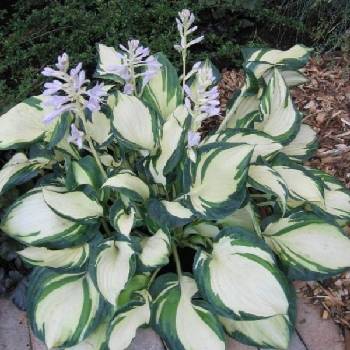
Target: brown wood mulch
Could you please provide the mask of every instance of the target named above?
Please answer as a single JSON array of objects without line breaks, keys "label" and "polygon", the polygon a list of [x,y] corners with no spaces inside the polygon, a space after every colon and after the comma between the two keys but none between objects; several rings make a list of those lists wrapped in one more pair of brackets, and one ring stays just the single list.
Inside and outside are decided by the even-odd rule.
[{"label": "brown wood mulch", "polygon": [[[304,116],[304,122],[310,125],[317,133],[319,141],[319,147],[316,154],[307,164],[325,171],[335,176],[344,182],[346,186],[350,189],[350,56],[339,53],[334,53],[312,58],[305,68],[304,74],[309,78],[309,82],[292,90],[294,101]],[[338,324],[349,330],[350,326],[350,271],[336,278],[332,278],[321,282],[307,282],[298,287],[298,292],[302,293],[315,304],[321,304],[323,310],[320,316],[325,319],[331,318]],[[244,80],[242,71],[234,70],[223,70],[222,79],[219,85],[221,107],[224,112],[227,103],[235,91],[243,85]],[[221,118],[209,118],[203,126],[203,132],[216,129]]]}]

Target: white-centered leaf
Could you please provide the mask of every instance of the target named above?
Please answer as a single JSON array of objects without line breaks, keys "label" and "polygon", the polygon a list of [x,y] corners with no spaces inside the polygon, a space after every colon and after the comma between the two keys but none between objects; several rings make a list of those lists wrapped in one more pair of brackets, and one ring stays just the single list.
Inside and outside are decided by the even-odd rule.
[{"label": "white-centered leaf", "polygon": [[[308,82],[310,80],[299,71],[297,70],[284,70],[286,71],[281,71],[281,73],[288,87],[294,87]],[[263,76],[264,79],[267,85],[273,74],[271,70],[268,70]]]},{"label": "white-centered leaf", "polygon": [[295,138],[292,142],[283,147],[284,148],[280,151],[285,154],[292,159],[299,160],[308,159],[313,153],[317,148],[318,143],[317,142],[317,134],[309,125],[305,124],[301,124],[300,129]]},{"label": "white-centered leaf", "polygon": [[170,241],[169,237],[163,230],[159,229],[154,235],[147,237],[143,238],[140,243],[142,250],[139,256],[141,262],[147,269],[151,269],[162,266],[166,265],[169,261]]},{"label": "white-centered leaf", "polygon": [[44,247],[28,247],[22,250],[17,252],[21,257],[25,261],[30,264],[34,266],[38,266],[57,269],[78,269],[84,266],[89,258],[90,250],[88,244],[83,244],[85,245],[68,248],[58,250],[48,249]]},{"label": "white-centered leaf", "polygon": [[96,327],[99,323],[103,309],[103,301],[99,293],[96,289],[89,275],[81,274],[58,274],[47,269],[38,269],[31,278],[28,293],[28,315],[32,329],[37,337],[44,342],[49,349],[75,345],[87,337]]},{"label": "white-centered leaf", "polygon": [[113,110],[113,126],[118,139],[125,144],[128,148],[145,150],[151,152],[156,148],[159,137],[159,120],[157,114],[152,111],[143,104],[143,102],[136,97],[118,93],[117,103]]},{"label": "white-centered leaf", "polygon": [[289,342],[291,335],[291,325],[287,315],[277,315],[265,319],[249,321],[238,321],[223,317],[219,318],[221,323],[223,324],[226,331],[230,336],[245,344],[259,348],[288,349]]},{"label": "white-centered leaf", "polygon": [[189,191],[188,197],[189,203],[195,211],[204,216],[213,219],[225,216],[238,207],[239,207],[245,196],[245,185],[248,167],[252,153],[253,147],[249,145],[236,145],[228,143],[222,143],[213,145],[203,146],[198,153],[198,157]]},{"label": "white-centered leaf", "polygon": [[127,349],[136,335],[136,330],[140,327],[148,324],[150,319],[150,299],[147,292],[143,290],[143,296],[140,292],[138,300],[132,302],[125,307],[119,309],[113,318],[109,328],[108,349],[113,350],[122,350]]},{"label": "white-centered leaf", "polygon": [[91,122],[89,119],[86,124],[87,131],[87,133],[98,145],[102,145],[106,143],[110,138],[112,134],[111,125],[111,121],[105,114],[100,111],[97,111],[92,113],[91,118]]},{"label": "white-centered leaf", "polygon": [[131,276],[134,274],[135,268],[135,253],[129,241],[125,240],[120,240],[116,241],[112,240],[108,240],[99,245],[96,257],[96,274],[97,286],[100,292],[109,303],[115,306],[117,303],[117,298],[126,285]]},{"label": "white-centered leaf", "polygon": [[151,325],[164,340],[168,348],[172,350],[184,349],[199,350],[225,350],[225,338],[222,328],[217,319],[209,310],[208,305],[203,302],[197,302],[192,299],[198,290],[195,281],[191,278],[187,276],[181,277],[179,282],[176,275],[165,275],[157,279],[154,287],[155,299],[152,306]]},{"label": "white-centered leaf", "polygon": [[118,82],[124,82],[119,76],[115,74],[113,68],[117,65],[122,64],[121,59],[116,50],[112,47],[107,46],[103,44],[98,44],[97,47],[99,57],[97,66],[96,71],[96,76],[103,79],[109,79]]},{"label": "white-centered leaf", "polygon": [[129,197],[133,200],[142,201],[147,200],[150,194],[149,188],[145,182],[136,176],[132,171],[128,170],[121,170],[120,172],[107,179],[103,186],[104,187],[110,187],[116,189],[122,193]]},{"label": "white-centered leaf", "polygon": [[288,194],[288,190],[286,184],[279,174],[268,165],[250,165],[248,174],[249,178],[248,181],[252,187],[263,192],[275,195],[278,199],[278,202],[282,209],[284,214],[286,207],[286,202]]},{"label": "white-centered leaf", "polygon": [[264,132],[272,136],[277,141],[284,144],[291,142],[299,130],[300,125],[301,115],[295,108],[287,86],[281,74],[278,69],[274,69],[273,74],[261,99],[260,110],[263,116],[263,121],[261,122],[255,123],[255,128]]},{"label": "white-centered leaf", "polygon": [[160,114],[163,119],[167,119],[176,108],[176,107],[180,105],[182,101],[182,89],[180,85],[178,76],[175,68],[167,58],[161,53],[155,55],[158,62],[162,65],[160,70],[146,85],[143,91],[142,98]]},{"label": "white-centered leaf", "polygon": [[290,277],[296,279],[313,279],[322,278],[339,273],[350,267],[350,240],[344,235],[339,227],[324,220],[315,215],[301,212],[298,212],[286,218],[282,218],[269,224],[263,233],[266,241],[279,257],[286,268]]},{"label": "white-centered leaf", "polygon": [[194,264],[194,272],[201,294],[206,298],[219,314],[236,319],[247,320],[259,319],[287,313],[289,305],[288,298],[289,291],[285,279],[274,264],[274,260],[268,249],[260,238],[240,228],[235,227],[225,229],[216,238],[211,253],[202,250],[197,253]]},{"label": "white-centered leaf", "polygon": [[45,245],[49,247],[60,248],[76,245],[80,243],[88,241],[96,233],[87,226],[64,218],[56,214],[46,203],[41,188],[37,188],[27,193],[16,201],[8,210],[1,222],[1,229],[10,236],[15,239],[26,244],[37,246]]},{"label": "white-centered leaf", "polygon": [[56,213],[61,216],[68,219],[75,221],[79,221],[86,220],[95,219],[103,215],[103,209],[101,205],[94,200],[88,197],[85,193],[80,191],[66,192],[56,192],[55,188],[43,187],[43,193],[44,199],[47,205]]}]

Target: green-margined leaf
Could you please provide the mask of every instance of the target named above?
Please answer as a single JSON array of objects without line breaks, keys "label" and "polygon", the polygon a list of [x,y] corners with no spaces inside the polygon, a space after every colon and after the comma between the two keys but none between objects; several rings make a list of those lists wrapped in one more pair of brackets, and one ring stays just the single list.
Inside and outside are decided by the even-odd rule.
[{"label": "green-margined leaf", "polygon": [[0,194],[1,194],[16,186],[24,183],[28,181],[34,177],[38,174],[38,170],[44,166],[48,162],[43,163],[36,160],[28,160],[24,153],[16,153],[2,168],[0,171]]},{"label": "green-margined leaf", "polygon": [[277,141],[283,144],[289,144],[299,131],[301,119],[301,115],[295,108],[284,79],[278,69],[274,69],[273,74],[262,96],[260,106],[260,110],[263,116],[263,120],[261,122],[255,123],[255,128],[264,132],[272,136]]},{"label": "green-margined leaf", "polygon": [[191,277],[183,276],[178,280],[176,275],[169,274],[162,276],[156,280],[152,288],[152,293],[155,299],[152,305],[151,322],[152,327],[158,332],[165,341],[168,349],[173,350],[225,350],[225,339],[222,327],[205,302],[193,299],[198,290],[195,282]]},{"label": "green-margined leaf", "polygon": [[245,189],[248,167],[253,150],[252,146],[245,144],[215,143],[198,148],[197,159],[197,163],[194,165],[192,173],[192,181],[188,193],[188,203],[198,214],[207,218],[215,219],[226,216],[241,205],[246,195],[246,189]]},{"label": "green-margined leaf", "polygon": [[277,171],[273,170],[270,166],[266,165],[251,165],[249,168],[248,177],[249,177],[248,181],[251,186],[256,189],[269,194],[275,195],[278,199],[278,204],[281,206],[283,213],[285,212],[288,193],[287,185]]},{"label": "green-margined leaf", "polygon": [[130,241],[117,239],[117,241],[113,240],[104,241],[97,247],[95,269],[97,285],[100,292],[103,296],[110,304],[115,305],[117,304],[117,300],[119,295],[126,285],[129,279],[133,276],[136,267],[135,252]]},{"label": "green-margined leaf", "polygon": [[99,191],[104,181],[104,177],[95,159],[92,156],[88,155],[76,161],[67,162],[66,169],[67,173],[66,182],[66,186],[70,191],[81,185],[88,185]]},{"label": "green-margined leaf", "polygon": [[163,119],[167,119],[170,115],[182,102],[182,97],[183,95],[178,76],[175,68],[167,58],[161,53],[155,55],[157,60],[162,66],[158,74],[153,77],[146,85],[143,91],[142,97],[144,101],[159,113]]},{"label": "green-margined leaf", "polygon": [[[297,70],[287,70],[285,71],[281,71],[282,76],[286,83],[289,88],[297,86],[308,82],[310,80],[299,71]],[[268,70],[263,76],[263,77],[265,81],[267,85],[272,76],[272,70]]]},{"label": "green-margined leaf", "polygon": [[42,105],[43,97],[42,95],[39,96],[31,97],[18,104],[0,117],[0,150],[23,147],[42,138],[48,129],[52,128],[52,125],[45,125],[42,120],[45,115],[50,112],[50,109]]},{"label": "green-margined leaf", "polygon": [[133,207],[131,207],[126,210],[124,207],[123,203],[120,201],[116,201],[111,208],[109,218],[110,218],[110,222],[115,229],[121,234],[127,237],[129,236],[133,226],[135,222],[135,211]]},{"label": "green-margined leaf", "polygon": [[280,152],[284,153],[290,158],[295,160],[299,160],[309,159],[316,150],[318,146],[317,137],[316,133],[310,126],[306,124],[302,124],[299,131],[296,136],[294,140],[283,148]]},{"label": "green-margined leaf", "polygon": [[272,137],[263,132],[247,129],[228,129],[219,136],[219,141],[222,141],[234,143],[245,143],[253,146],[254,148],[253,153],[251,158],[251,162],[255,162],[259,156],[263,157],[267,157],[271,156],[282,148],[282,145],[274,140]]},{"label": "green-margined leaf", "polygon": [[145,150],[151,152],[155,149],[159,141],[159,125],[160,121],[157,113],[144,105],[143,102],[136,97],[123,94],[119,92],[116,105],[113,110],[113,123],[114,131],[119,141],[123,143],[127,148]]},{"label": "green-margined leaf", "polygon": [[280,175],[286,184],[288,189],[289,195],[291,199],[297,201],[313,203],[321,206],[322,208],[324,203],[323,194],[323,187],[322,182],[309,171],[302,166],[291,161],[283,157],[279,157],[274,160],[272,168],[275,171]]},{"label": "green-margined leaf", "polygon": [[[86,131],[89,136],[100,146],[105,144],[112,136],[111,121],[102,111],[97,111],[92,113],[91,118],[91,122],[89,119],[86,124]],[[114,97],[109,97],[110,99]]]},{"label": "green-margined leaf", "polygon": [[291,335],[291,330],[292,326],[287,315],[278,315],[259,320],[241,321],[233,320],[228,318],[222,317],[219,318],[221,323],[223,324],[226,331],[230,336],[245,344],[261,348],[283,349],[284,350],[288,349],[289,342]]},{"label": "green-margined leaf", "polygon": [[274,264],[274,260],[268,248],[260,238],[239,227],[232,227],[223,230],[215,239],[212,251],[199,250],[195,258],[194,267],[194,273],[200,292],[210,303],[220,315],[240,320],[254,320],[287,313],[289,306],[288,296],[289,289],[285,279]]},{"label": "green-margined leaf", "polygon": [[35,335],[46,344],[49,349],[60,347],[67,347],[75,345],[87,337],[98,325],[103,313],[104,303],[99,293],[95,287],[89,275],[81,274],[60,274],[47,269],[37,269],[31,277],[28,292],[28,315],[30,323]]},{"label": "green-margined leaf", "polygon": [[154,235],[148,237],[142,238],[140,243],[142,249],[139,257],[142,264],[147,270],[152,269],[163,266],[169,263],[170,239],[168,235],[160,228]]},{"label": "green-margined leaf", "polygon": [[94,200],[89,197],[82,191],[62,192],[60,188],[47,186],[43,188],[43,196],[46,203],[55,213],[67,219],[74,221],[86,221],[90,220],[95,219],[103,215],[103,209],[101,205]]},{"label": "green-margined leaf", "polygon": [[84,266],[87,262],[89,258],[90,250],[88,243],[83,245],[58,250],[48,249],[44,247],[27,247],[23,250],[17,252],[22,258],[26,262],[34,266],[38,266],[56,269],[68,270],[69,269],[74,269],[78,270]]},{"label": "green-margined leaf", "polygon": [[219,227],[215,224],[211,222],[198,222],[200,223],[196,223],[186,226],[184,230],[184,234],[187,235],[199,235],[205,237],[211,238],[215,238],[219,233],[220,231]]},{"label": "green-margined leaf", "polygon": [[122,83],[124,81],[120,77],[112,73],[111,71],[115,65],[121,64],[121,59],[118,55],[116,50],[112,47],[107,46],[103,44],[97,44],[98,56],[98,64],[96,69],[95,76],[102,79],[107,79]]},{"label": "green-margined leaf", "polygon": [[223,218],[218,220],[217,223],[225,227],[239,226],[251,232],[255,232],[260,236],[260,217],[256,209],[249,201],[245,206],[236,210],[229,215]]},{"label": "green-margined leaf", "polygon": [[128,348],[136,334],[138,328],[149,323],[150,317],[150,309],[149,296],[147,291],[142,291],[145,293],[139,293],[138,299],[130,303],[117,311],[111,322],[108,333],[108,350],[123,350]]},{"label": "green-margined leaf", "polygon": [[181,104],[168,118],[163,125],[162,134],[160,141],[160,149],[159,154],[152,159],[149,166],[150,171],[155,182],[161,184],[166,185],[166,175],[173,170],[178,163],[183,153],[185,142],[185,138],[187,135],[186,129],[184,122],[188,115],[187,109]]},{"label": "green-margined leaf", "polygon": [[107,321],[103,321],[87,338],[78,344],[72,347],[66,348],[64,349],[67,350],[108,350],[107,347],[107,332],[109,323]]},{"label": "green-margined leaf", "polygon": [[177,227],[183,226],[188,223],[192,221],[194,217],[193,211],[184,206],[180,201],[169,201],[163,200],[159,201],[157,198],[153,198],[148,201],[148,213],[152,219],[156,222],[162,227],[172,228]]},{"label": "green-margined leaf", "polygon": [[65,112],[60,116],[54,124],[52,131],[51,131],[45,135],[45,141],[49,143],[47,147],[52,150],[56,145],[58,145],[63,138],[69,133],[71,122],[72,124],[73,117],[69,112]]},{"label": "green-margined leaf", "polygon": [[88,226],[69,220],[57,215],[46,203],[41,188],[36,188],[18,199],[9,208],[2,220],[1,225],[1,229],[11,237],[23,243],[38,246],[45,246],[55,248],[63,248],[82,243],[91,239],[97,232],[95,226]]},{"label": "green-margined leaf", "polygon": [[243,87],[241,91],[236,94],[233,99],[231,106],[227,109],[225,117],[219,128],[219,131],[223,131],[227,128],[243,128],[248,127],[251,123],[256,117],[255,112],[259,111],[260,100],[258,95],[253,95],[246,92],[247,88]]},{"label": "green-margined leaf", "polygon": [[313,279],[324,278],[341,272],[350,267],[350,240],[344,236],[340,228],[311,213],[297,212],[286,218],[282,218],[268,225],[263,233],[264,237],[266,241],[279,257],[287,270],[289,276],[294,279]]},{"label": "green-margined leaf", "polygon": [[247,48],[242,50],[245,69],[253,73],[258,80],[267,71],[275,66],[283,70],[294,70],[302,68],[307,62],[313,49],[311,49],[299,44],[285,51],[263,48]]},{"label": "green-margined leaf", "polygon": [[220,72],[214,64],[208,58],[204,61],[198,62],[198,66],[197,70],[193,75],[193,71],[189,73],[192,76],[186,78],[187,82],[186,82],[189,86],[193,94],[197,94],[198,92],[198,88],[200,83],[199,81],[200,77],[198,73],[198,69],[203,69],[206,73],[208,76],[212,76],[213,78],[211,86],[216,85],[219,83],[221,77]]},{"label": "green-margined leaf", "polygon": [[106,180],[102,187],[109,187],[117,190],[128,197],[132,200],[138,201],[143,202],[141,201],[147,200],[150,194],[149,188],[146,183],[136,176],[132,171],[128,170],[122,170]]},{"label": "green-margined leaf", "polygon": [[332,190],[326,189],[324,191],[324,201],[325,206],[324,210],[328,213],[339,219],[343,219],[348,220],[350,219],[350,191],[344,187],[336,190]]}]

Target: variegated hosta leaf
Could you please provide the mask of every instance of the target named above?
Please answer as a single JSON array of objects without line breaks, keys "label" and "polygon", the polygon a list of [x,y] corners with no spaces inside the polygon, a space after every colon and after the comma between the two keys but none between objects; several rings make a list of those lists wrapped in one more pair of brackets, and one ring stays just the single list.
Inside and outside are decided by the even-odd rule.
[{"label": "variegated hosta leaf", "polygon": [[148,201],[148,213],[154,221],[158,223],[162,227],[172,228],[177,227],[183,226],[188,223],[192,221],[194,217],[194,213],[189,209],[183,205],[180,201],[168,201],[164,200],[160,201],[157,199],[153,198]]},{"label": "variegated hosta leaf", "polygon": [[78,270],[82,268],[87,262],[89,258],[90,250],[88,243],[84,245],[68,248],[57,250],[48,249],[44,247],[28,247],[22,250],[17,252],[21,257],[24,261],[34,266],[38,266],[56,269],[68,270],[69,269]]},{"label": "variegated hosta leaf", "polygon": [[[185,107],[182,105],[177,107],[176,111],[169,116],[167,120],[163,125],[162,134],[160,141],[160,149],[159,154],[152,159],[149,166],[150,171],[155,182],[161,184],[166,185],[166,175],[172,171],[178,163],[183,153],[185,142],[185,138],[187,135],[187,131],[183,119],[187,117],[188,113]],[[178,114],[182,120],[177,119]]]},{"label": "variegated hosta leaf", "polygon": [[66,348],[63,350],[107,350],[106,345],[107,347],[107,332],[109,323],[107,321],[103,321],[85,340],[76,345],[72,347]]},{"label": "variegated hosta leaf", "polygon": [[69,220],[57,215],[46,203],[41,188],[36,188],[18,199],[14,203],[8,210],[1,222],[1,229],[11,237],[23,243],[38,246],[44,246],[56,248],[63,248],[79,244],[90,240],[97,232],[94,226],[91,227]]},{"label": "variegated hosta leaf", "polygon": [[129,148],[134,149],[147,150],[145,151],[153,152],[158,144],[159,138],[159,116],[152,110],[145,106],[141,100],[134,96],[130,96],[119,92],[116,105],[113,110],[113,125],[115,133],[120,142]]},{"label": "variegated hosta leaf", "polygon": [[169,237],[163,230],[159,229],[154,235],[147,237],[143,238],[140,243],[142,248],[142,250],[139,256],[140,260],[142,264],[147,270],[152,269],[163,266],[169,263],[170,239]]},{"label": "variegated hosta leaf", "polygon": [[335,217],[339,219],[350,220],[350,191],[344,187],[338,189],[334,190],[325,189],[324,191],[325,211]]},{"label": "variegated hosta leaf", "polygon": [[290,161],[279,158],[274,162],[274,166],[271,168],[279,174],[286,184],[288,189],[289,195],[291,199],[297,201],[313,203],[321,206],[322,208],[324,203],[323,194],[323,186],[321,181],[317,178],[313,176],[311,172],[306,169],[302,166],[297,164]]},{"label": "variegated hosta leaf", "polygon": [[316,132],[307,124],[301,124],[300,129],[295,138],[292,142],[285,146],[283,148],[280,152],[284,153],[290,158],[299,161],[306,159],[309,159],[316,150],[318,145]]},{"label": "variegated hosta leaf", "polygon": [[274,140],[271,136],[259,131],[248,129],[227,129],[223,134],[219,136],[219,140],[222,141],[234,143],[246,143],[254,147],[253,153],[251,158],[251,162],[255,162],[259,156],[266,157],[272,156],[273,154],[282,149],[282,145]]},{"label": "variegated hosta leaf", "polygon": [[91,122],[89,119],[86,124],[87,132],[87,133],[99,146],[103,145],[110,139],[112,135],[111,125],[111,121],[104,113],[100,111],[97,111],[92,113],[91,118]]},{"label": "variegated hosta leaf", "polygon": [[220,315],[240,320],[254,320],[287,313],[289,306],[288,296],[289,289],[285,279],[274,264],[274,260],[269,250],[261,239],[245,230],[238,227],[232,227],[223,230],[216,238],[211,252],[200,250],[195,257],[194,268],[194,273],[201,295],[205,297]]},{"label": "variegated hosta leaf", "polygon": [[99,78],[104,79],[109,79],[117,82],[121,82],[123,81],[120,77],[113,73],[111,71],[115,65],[121,64],[121,60],[117,53],[117,51],[112,47],[107,46],[103,44],[98,44],[97,47],[99,57],[95,75]]},{"label": "variegated hosta leaf", "polygon": [[192,181],[188,193],[188,202],[197,213],[202,216],[208,218],[215,219],[226,216],[235,209],[239,207],[245,198],[246,192],[245,188],[248,168],[253,149],[252,146],[244,144],[240,145],[236,145],[228,143],[219,143],[200,147],[197,154],[197,162],[194,167],[192,175]]},{"label": "variegated hosta leaf", "polygon": [[255,128],[264,132],[272,136],[277,141],[283,144],[287,144],[293,140],[300,127],[301,115],[295,108],[287,86],[281,74],[278,69],[274,69],[272,77],[269,82],[267,87],[265,90],[261,99],[260,108],[263,118],[262,122],[255,123]]},{"label": "variegated hosta leaf", "polygon": [[143,291],[143,293],[140,293],[138,299],[130,303],[124,307],[118,310],[111,322],[108,333],[108,350],[122,350],[127,349],[136,335],[136,332],[138,328],[149,323],[150,317],[150,298],[147,291]]},{"label": "variegated hosta leaf", "polygon": [[182,276],[179,282],[176,275],[169,274],[162,276],[156,280],[153,289],[153,294],[155,299],[152,305],[151,322],[152,326],[166,343],[168,349],[173,350],[225,350],[225,338],[222,328],[217,319],[211,312],[207,304],[202,301],[195,301],[193,298],[198,290],[195,281],[191,278],[187,276]]},{"label": "variegated hosta leaf", "polygon": [[226,112],[225,118],[219,127],[219,131],[223,131],[227,128],[244,128],[248,127],[255,118],[255,114],[252,113],[259,111],[260,100],[258,95],[253,95],[246,92],[247,88],[243,87],[241,91],[237,95],[230,108]]},{"label": "variegated hosta leaf", "polygon": [[284,350],[288,349],[289,342],[291,335],[292,326],[287,315],[278,315],[259,320],[245,321],[238,321],[223,317],[219,318],[221,323],[223,324],[226,331],[230,336],[245,344],[261,348],[283,349]]},{"label": "variegated hosta leaf", "polygon": [[225,227],[239,226],[251,232],[256,232],[259,236],[261,232],[260,229],[260,219],[259,215],[257,211],[249,201],[244,207],[236,210],[229,215],[223,218],[218,220],[217,223]]},{"label": "variegated hosta leaf", "polygon": [[[197,64],[199,64],[198,69],[203,69],[208,72],[208,75],[213,77],[214,78],[212,82],[211,86],[218,84],[221,78],[220,73],[216,66],[207,58],[205,61],[198,62]],[[194,70],[188,74],[191,75],[186,77],[187,83],[190,87],[191,91],[195,96],[199,93],[198,90],[200,82],[199,81],[200,78],[197,70],[194,74]]]},{"label": "variegated hosta leaf", "polygon": [[0,171],[0,194],[1,194],[18,185],[25,183],[38,174],[38,170],[46,164],[35,160],[28,160],[24,153],[16,153],[2,168]]},{"label": "variegated hosta leaf", "polygon": [[39,269],[31,276],[28,292],[28,314],[31,325],[35,335],[46,344],[49,349],[60,347],[67,347],[75,345],[87,337],[95,329],[99,322],[103,313],[104,306],[104,302],[89,276],[84,274],[60,274],[47,269]]},{"label": "variegated hosta leaf", "polygon": [[285,51],[280,50],[268,49],[247,48],[242,50],[244,58],[244,63],[245,69],[251,71],[258,80],[266,71],[275,66],[284,70],[294,70],[302,68],[307,62],[313,49],[308,48],[303,45],[298,44],[289,49]]},{"label": "variegated hosta leaf", "polygon": [[254,188],[263,192],[274,195],[278,198],[278,203],[281,207],[284,214],[286,207],[286,202],[288,194],[288,190],[286,184],[279,174],[268,165],[250,165],[248,175],[249,178],[248,183]]},{"label": "variegated hosta leaf", "polygon": [[219,227],[215,224],[210,222],[198,222],[200,223],[196,223],[186,226],[184,230],[184,234],[187,235],[199,235],[205,237],[211,238],[215,238],[219,233],[220,231]]},{"label": "variegated hosta leaf", "polygon": [[67,164],[66,187],[72,190],[81,185],[89,185],[98,190],[100,189],[104,180],[103,174],[102,174],[100,169],[95,160],[92,156],[89,155],[82,158],[77,161],[73,161]]},{"label": "variegated hosta leaf", "polygon": [[182,95],[183,97],[182,89],[180,85],[176,69],[166,57],[161,52],[155,55],[157,60],[162,66],[158,74],[153,77],[146,85],[143,91],[142,97],[144,101],[159,113],[163,119],[167,119],[176,108],[178,106],[182,103]]},{"label": "variegated hosta leaf", "polygon": [[344,236],[340,228],[311,213],[298,212],[286,218],[282,218],[269,224],[263,233],[264,237],[266,241],[279,257],[286,268],[290,277],[294,279],[315,279],[327,277],[341,272],[350,267],[350,240]]},{"label": "variegated hosta leaf", "polygon": [[123,290],[119,295],[117,303],[117,308],[121,308],[125,306],[131,302],[133,300],[138,297],[140,291],[147,289],[148,289],[148,285],[150,280],[150,272],[146,272],[142,274],[136,274],[132,277],[131,277]]},{"label": "variegated hosta leaf", "polygon": [[44,96],[40,95],[39,96],[31,97],[20,103],[15,106],[6,113],[0,116],[0,150],[23,147],[42,138],[47,130],[53,127],[53,125],[47,125],[42,122],[43,117],[50,112],[50,109],[42,105],[43,97]]},{"label": "variegated hosta leaf", "polygon": [[[287,70],[285,71],[281,71],[282,76],[286,83],[288,87],[294,87],[308,82],[310,80],[304,76],[300,71],[296,70]],[[267,85],[272,76],[272,70],[268,70],[268,71],[264,73],[263,77],[265,81]]]},{"label": "variegated hosta leaf", "polygon": [[139,201],[141,202],[148,199],[150,193],[148,185],[134,174],[131,170],[122,170],[106,180],[102,187],[110,187],[117,190],[121,193],[125,195],[132,200]]},{"label": "variegated hosta leaf", "polygon": [[96,219],[103,215],[103,209],[101,205],[94,200],[89,197],[82,191],[64,192],[60,191],[60,188],[52,187],[48,186],[43,188],[43,196],[46,203],[53,211],[64,218],[75,221],[87,221],[92,219]]},{"label": "variegated hosta leaf", "polygon": [[96,265],[95,263],[97,287],[103,296],[110,304],[115,305],[117,304],[117,300],[119,295],[126,285],[131,276],[134,274],[136,266],[135,253],[131,242],[127,240],[109,240],[102,243],[97,247],[96,260]]},{"label": "variegated hosta leaf", "polygon": [[131,207],[127,210],[125,209],[123,204],[120,200],[114,203],[114,204],[111,208],[109,218],[110,218],[110,222],[115,229],[121,234],[127,237],[129,236],[133,226],[135,222],[135,212],[134,208]]}]

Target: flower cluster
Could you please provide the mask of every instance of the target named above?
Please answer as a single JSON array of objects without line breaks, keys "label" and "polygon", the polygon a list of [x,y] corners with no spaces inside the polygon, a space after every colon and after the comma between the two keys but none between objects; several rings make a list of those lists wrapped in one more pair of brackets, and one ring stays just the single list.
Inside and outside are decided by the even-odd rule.
[{"label": "flower cluster", "polygon": [[204,36],[200,36],[188,42],[187,41],[189,35],[196,31],[198,27],[196,26],[191,27],[195,21],[195,17],[193,13],[191,13],[189,9],[184,9],[178,13],[179,17],[180,18],[176,18],[177,28],[180,35],[180,44],[173,45],[177,51],[181,53],[187,50],[191,46],[200,42],[204,39]]},{"label": "flower cluster", "polygon": [[150,54],[149,48],[143,47],[138,40],[129,40],[126,48],[124,45],[119,45],[121,51],[116,53],[117,56],[116,61],[120,63],[108,67],[109,73],[116,74],[125,81],[124,90],[123,92],[130,95],[134,93],[136,89],[136,82],[137,78],[142,78],[142,88],[159,72],[161,65],[154,56]]},{"label": "flower cluster", "polygon": [[185,105],[192,115],[195,123],[193,127],[196,131],[202,121],[212,116],[219,115],[220,111],[220,107],[218,87],[213,85],[215,78],[211,68],[204,65],[199,67],[196,63],[190,72],[195,72],[195,79],[193,84],[194,88],[191,87],[185,84],[184,89],[186,96],[185,101]]},{"label": "flower cluster", "polygon": [[92,112],[100,110],[100,103],[102,102],[102,98],[106,95],[103,84],[96,84],[92,89],[87,89],[84,85],[90,81],[86,79],[85,71],[82,68],[82,62],[68,72],[69,64],[69,56],[65,53],[58,57],[58,60],[56,64],[57,70],[49,67],[44,68],[42,72],[44,76],[56,78],[52,82],[48,82],[44,84],[45,89],[43,93],[45,96],[49,96],[45,101],[45,105],[53,107],[53,111],[44,117],[43,122],[48,123],[58,117],[63,113],[67,111],[77,112],[85,107],[92,111]]}]

